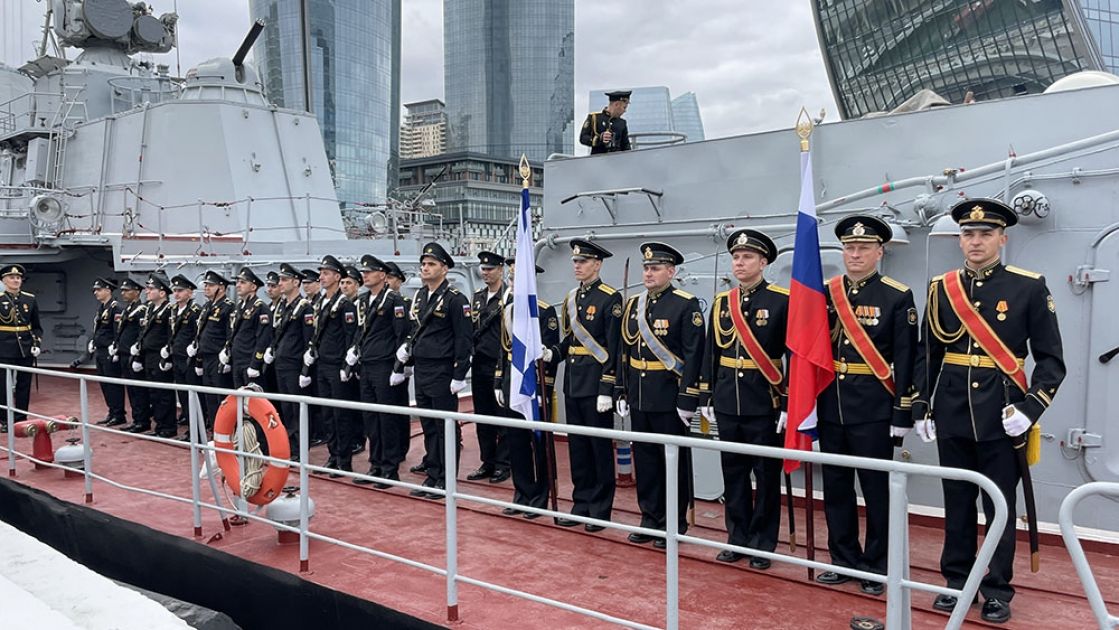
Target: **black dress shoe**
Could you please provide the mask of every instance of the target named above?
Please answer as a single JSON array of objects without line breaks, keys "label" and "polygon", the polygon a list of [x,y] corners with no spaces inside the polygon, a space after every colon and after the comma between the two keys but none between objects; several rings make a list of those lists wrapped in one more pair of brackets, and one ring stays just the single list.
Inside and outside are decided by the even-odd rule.
[{"label": "black dress shoe", "polygon": [[943,594],[938,594],[933,603],[933,607],[938,610],[946,612],[952,612],[957,604],[958,598],[954,596]]},{"label": "black dress shoe", "polygon": [[409,472],[419,474],[425,473],[427,469],[427,465],[422,462],[409,468]]},{"label": "black dress shoe", "polygon": [[493,473],[493,470],[489,467],[484,465],[467,475],[466,479],[469,481],[476,481],[490,477]]},{"label": "black dress shoe", "polygon": [[523,514],[523,518],[527,520],[533,520],[538,518],[542,515],[536,513],[530,512],[526,512]]},{"label": "black dress shoe", "polygon": [[560,517],[560,518],[555,519],[555,524],[562,527],[571,527],[575,526],[579,524],[579,522],[574,520]]},{"label": "black dress shoe", "polygon": [[419,489],[415,489],[409,492],[409,496],[421,498],[430,498],[430,494],[427,491]]},{"label": "black dress shoe", "polygon": [[349,463],[341,463],[334,465],[338,472],[334,472],[330,473],[329,478],[339,478],[344,476],[342,472],[348,473],[353,472],[352,465]]},{"label": "black dress shoe", "polygon": [[127,420],[124,418],[112,418],[102,426],[110,427],[114,427],[126,424]]},{"label": "black dress shoe", "polygon": [[169,439],[170,438],[175,438],[178,434],[177,429],[165,429],[156,431],[155,434],[157,437]]},{"label": "black dress shoe", "polygon": [[95,424],[99,426],[103,426],[108,425],[108,423],[112,421],[113,419],[111,416],[107,416],[101,420],[96,422]]},{"label": "black dress shoe", "polygon": [[655,537],[635,532],[628,535],[628,541],[632,543],[639,544],[645,544],[654,541]]},{"label": "black dress shoe", "polygon": [[877,581],[865,580],[860,580],[860,589],[863,593],[876,596],[881,595],[884,591],[885,587],[883,583]]},{"label": "black dress shoe", "polygon": [[522,514],[522,511],[514,508],[506,508],[502,510],[502,514],[508,516],[516,516]]},{"label": "black dress shoe", "polygon": [[839,585],[847,582],[851,579],[849,576],[843,575],[830,571],[826,571],[817,576],[815,580],[819,583],[829,585]]},{"label": "black dress shoe", "polygon": [[584,524],[584,530],[590,533],[595,533],[606,529],[604,526],[592,524]]},{"label": "black dress shoe", "polygon": [[309,443],[309,447],[316,447],[321,445],[326,444],[326,439],[319,437],[315,437],[310,439]]},{"label": "black dress shoe", "polygon": [[[443,500],[445,497],[445,495],[438,493],[432,492],[428,492],[427,498],[433,500]],[[445,490],[444,486],[440,483],[437,483],[432,486],[432,488],[440,490]]]},{"label": "black dress shoe", "polygon": [[[359,478],[354,478],[352,483],[359,485],[368,485],[375,484],[376,481]],[[380,471],[376,469],[370,469],[367,474],[370,476],[379,477],[380,475]]]},{"label": "black dress shoe", "polygon": [[733,563],[738,561],[745,557],[745,555],[731,550],[721,550],[715,559],[720,562]]},{"label": "black dress shoe", "polygon": [[660,537],[654,539],[653,546],[658,549],[666,549],[667,545],[667,542],[665,538],[658,538]]},{"label": "black dress shoe", "polygon": [[509,479],[511,475],[511,471],[507,469],[503,469],[495,472],[489,480],[489,482],[494,484],[503,482]]},{"label": "black dress shoe", "polygon": [[1010,620],[1011,616],[1010,603],[994,598],[988,598],[982,606],[981,617],[984,620],[993,623],[1004,623]]},{"label": "black dress shoe", "polygon": [[760,557],[751,557],[749,561],[749,566],[754,569],[759,570],[765,570],[769,569],[771,565],[771,561],[769,559]]},{"label": "black dress shoe", "polygon": [[133,433],[137,434],[142,433],[149,431],[149,427],[144,425],[133,424],[124,429],[126,432]]}]

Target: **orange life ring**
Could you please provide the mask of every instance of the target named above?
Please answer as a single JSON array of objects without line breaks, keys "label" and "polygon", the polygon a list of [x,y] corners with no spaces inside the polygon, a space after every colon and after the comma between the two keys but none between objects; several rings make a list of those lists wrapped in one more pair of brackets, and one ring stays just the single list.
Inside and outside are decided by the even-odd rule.
[{"label": "orange life ring", "polygon": [[[287,433],[275,408],[268,400],[261,398],[247,398],[248,413],[243,422],[255,421],[265,435],[266,455],[283,460],[290,459],[290,446]],[[271,502],[279,496],[288,476],[289,464],[267,461],[259,490],[245,499],[250,503],[262,506]],[[237,398],[230,395],[221,404],[216,414],[213,438],[216,447],[234,450],[233,436],[237,429]],[[229,452],[216,451],[216,460],[233,492],[241,497],[241,482],[237,456]]]}]

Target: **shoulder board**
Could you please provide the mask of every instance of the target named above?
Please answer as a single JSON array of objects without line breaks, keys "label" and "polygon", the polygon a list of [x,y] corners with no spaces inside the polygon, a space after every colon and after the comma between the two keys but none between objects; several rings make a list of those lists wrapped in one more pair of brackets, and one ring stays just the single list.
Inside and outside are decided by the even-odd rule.
[{"label": "shoulder board", "polygon": [[448,287],[448,292],[451,293],[455,294],[459,294],[460,292],[457,288],[452,286],[453,287]]},{"label": "shoulder board", "polygon": [[196,312],[201,310],[201,308],[197,303],[193,302],[189,305],[189,310]]},{"label": "shoulder board", "polygon": [[544,309],[551,308],[550,304],[542,300],[538,300],[538,306],[540,309]]},{"label": "shoulder board", "polygon": [[1043,276],[1041,274],[1023,269],[1012,265],[1008,265],[1004,268],[1009,272],[1036,280],[1041,278]]},{"label": "shoulder board", "polygon": [[940,274],[932,278],[931,282],[933,283],[937,283],[942,281],[944,277],[944,274]]},{"label": "shoulder board", "polygon": [[694,299],[695,296],[681,289],[674,289],[673,292],[674,294],[687,299]]},{"label": "shoulder board", "polygon": [[609,286],[604,283],[600,283],[597,288],[608,295],[612,295],[616,293],[615,289]]},{"label": "shoulder board", "polygon": [[21,294],[28,297],[34,298],[36,296],[32,293],[26,292],[25,291],[21,291]]},{"label": "shoulder board", "polygon": [[117,306],[118,304],[117,300],[111,300],[109,304],[109,307],[112,308]]},{"label": "shoulder board", "polygon": [[908,286],[888,276],[883,275],[881,278],[881,282],[886,285],[891,287],[901,292],[905,292],[911,290]]},{"label": "shoulder board", "polygon": [[771,283],[766,286],[767,290],[783,295],[788,296],[790,295],[790,290],[786,288]]},{"label": "shoulder board", "polygon": [[729,299],[729,295],[730,291],[728,290],[729,291],[724,291],[719,293],[715,296],[715,300],[724,299]]}]

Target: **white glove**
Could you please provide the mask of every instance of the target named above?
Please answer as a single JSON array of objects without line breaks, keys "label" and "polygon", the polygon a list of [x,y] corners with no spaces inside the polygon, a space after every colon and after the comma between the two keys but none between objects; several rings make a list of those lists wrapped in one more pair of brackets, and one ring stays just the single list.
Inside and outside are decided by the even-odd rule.
[{"label": "white glove", "polygon": [[912,429],[908,427],[902,427],[890,426],[890,438],[904,438]]},{"label": "white glove", "polygon": [[108,354],[115,360],[118,354],[118,348],[116,342],[110,344],[107,349]]},{"label": "white glove", "polygon": [[391,372],[389,382],[390,386],[398,386],[404,383],[406,379],[405,375],[403,373]]},{"label": "white glove", "polygon": [[310,349],[305,351],[303,358],[303,362],[305,366],[309,367],[313,366],[316,360],[314,352]]},{"label": "white glove", "polygon": [[310,376],[300,375],[299,378],[299,387],[304,389],[310,387],[312,380]]},{"label": "white glove", "polygon": [[133,361],[131,364],[131,368],[133,372],[141,372],[145,369],[142,363],[138,361]]},{"label": "white glove", "polygon": [[683,409],[677,408],[676,411],[680,419],[686,427],[690,428],[692,419],[695,415],[695,411],[687,411]]},{"label": "white glove", "polygon": [[255,379],[260,377],[261,373],[260,371],[250,367],[246,369],[246,376],[250,379]]},{"label": "white glove", "polygon": [[227,364],[222,364],[221,368],[221,372],[222,374],[226,374],[231,373],[232,369],[231,365]]},{"label": "white glove", "polygon": [[129,350],[129,354],[133,356],[137,356],[141,354],[141,351],[139,343],[134,343]]},{"label": "white glove", "polygon": [[203,376],[204,370],[205,369],[201,366],[196,366],[194,369],[196,375],[200,377]]},{"label": "white glove", "polygon": [[596,397],[596,411],[602,413],[610,411],[613,405],[613,402],[610,396],[602,395]]},{"label": "white glove", "polygon": [[930,443],[936,440],[936,433],[935,424],[932,419],[925,419],[923,420],[916,420],[914,427],[915,431],[924,443]]},{"label": "white glove", "polygon": [[350,366],[355,366],[360,358],[355,347],[350,347],[347,351],[345,358],[345,363]]},{"label": "white glove", "polygon": [[160,357],[163,359],[169,359],[171,355],[169,346],[165,346],[160,349]]},{"label": "white glove", "polygon": [[1006,434],[1012,437],[1016,437],[1024,433],[1029,430],[1032,424],[1030,419],[1014,405],[1009,405],[1003,409],[1003,419],[1002,423]]},{"label": "white glove", "polygon": [[779,416],[776,427],[776,433],[780,433],[784,432],[787,426],[787,422],[788,416],[786,411],[782,411]]},{"label": "white glove", "polygon": [[402,344],[396,351],[396,357],[399,362],[403,363],[407,363],[411,356],[406,346],[407,345]]},{"label": "white glove", "polygon": [[707,406],[698,407],[697,411],[701,416],[706,417],[710,421],[715,421],[715,416],[714,407],[709,405]]},{"label": "white glove", "polygon": [[172,371],[173,366],[172,362],[159,362],[159,369],[164,372]]},{"label": "white glove", "polygon": [[546,346],[541,346],[541,356],[542,360],[546,363],[550,363],[553,357],[553,353],[551,349]]},{"label": "white glove", "polygon": [[117,355],[113,355],[111,356],[111,360],[114,364],[115,363],[119,362],[119,358]]},{"label": "white glove", "polygon": [[466,388],[467,384],[465,380],[452,380],[450,383],[450,394],[456,395],[462,391]]},{"label": "white glove", "polygon": [[41,350],[41,348],[37,345],[31,345],[33,346],[29,349],[33,357],[37,357],[40,356]]},{"label": "white glove", "polygon": [[504,407],[505,405],[503,391],[499,389],[493,390],[495,399],[498,405]]},{"label": "white glove", "polygon": [[352,373],[344,368],[341,368],[339,371],[340,380],[343,382],[348,382],[352,377]]},{"label": "white glove", "polygon": [[93,354],[95,353],[95,344],[93,340],[90,340],[87,345],[87,349],[88,353],[92,355]]},{"label": "white glove", "polygon": [[617,413],[620,417],[624,418],[628,417],[630,413],[630,409],[628,404],[625,399],[618,399],[615,404],[615,408]]},{"label": "white glove", "polygon": [[275,357],[273,349],[270,347],[265,350],[263,359],[265,364],[269,365],[273,364]]},{"label": "white glove", "polygon": [[[186,350],[187,355],[192,358],[195,357],[198,351],[198,346],[196,342],[191,342],[193,343],[189,344]],[[116,347],[114,346],[110,346],[110,350]],[[115,351],[110,353],[115,355]]]},{"label": "white glove", "polygon": [[230,363],[230,357],[229,353],[227,349],[223,348],[218,355],[218,359],[220,363],[224,365]]}]

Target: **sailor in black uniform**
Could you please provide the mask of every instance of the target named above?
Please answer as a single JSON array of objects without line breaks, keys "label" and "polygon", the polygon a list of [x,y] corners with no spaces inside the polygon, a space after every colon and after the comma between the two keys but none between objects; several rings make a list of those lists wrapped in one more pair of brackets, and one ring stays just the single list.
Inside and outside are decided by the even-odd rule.
[{"label": "sailor in black uniform", "polygon": [[[162,383],[173,383],[172,362],[163,356],[170,354],[168,348],[171,338],[172,307],[167,297],[171,291],[169,283],[161,273],[152,273],[147,283],[147,306],[139,337],[140,355],[134,358],[134,369],[141,368],[149,382]],[[175,408],[175,392],[169,389],[153,388],[148,391],[155,424],[155,435],[164,438],[176,437],[177,431]]]},{"label": "sailor in black uniform", "polygon": [[[208,301],[204,306],[199,318],[199,329],[197,341],[188,351],[196,360],[195,372],[202,378],[202,385],[228,389],[233,387],[232,368],[228,363],[222,363],[219,358],[219,354],[226,349],[229,337],[231,319],[236,307],[226,294],[230,281],[217,272],[212,270],[205,273],[203,280],[203,287]],[[212,428],[218,408],[224,396],[216,394],[205,394],[206,427]]]},{"label": "sailor in black uniform", "polygon": [[[345,298],[351,302],[357,315],[357,326],[355,330],[354,339],[345,350],[347,357],[356,340],[361,322],[360,316],[358,312],[362,282],[361,272],[354,265],[344,265],[343,270],[343,276],[340,281],[340,289]],[[357,455],[365,450],[364,420],[362,414],[356,411],[349,411],[353,423],[350,430],[351,448],[351,455]],[[346,399],[355,401],[359,399],[360,387],[358,372],[353,370],[351,365],[346,364],[341,367],[340,376],[341,380],[344,384]]]},{"label": "sailor in black uniform", "polygon": [[[564,404],[566,422],[572,425],[614,429],[613,403],[621,330],[622,303],[621,294],[600,279],[603,260],[613,255],[604,248],[589,241],[573,240],[571,244],[574,277],[580,283],[568,293],[559,310],[564,336],[552,350],[558,363],[565,365]],[[615,491],[614,443],[610,439],[568,435],[568,447],[573,488],[571,514],[610,521]],[[577,521],[561,518],[556,523],[568,527],[578,525]],[[586,524],[585,529],[591,532],[601,531],[602,526]]]},{"label": "sailor in black uniform", "polygon": [[[414,325],[407,341],[396,350],[397,360],[403,364],[413,363],[415,370],[415,393],[417,407],[424,409],[458,411],[458,394],[466,388],[466,375],[470,368],[472,332],[470,301],[450,284],[446,277],[455,262],[441,245],[433,241],[424,246],[420,259],[420,277],[424,285],[416,294],[413,310]],[[444,453],[444,423],[441,419],[422,418],[426,455],[426,477],[423,486],[443,489],[447,474],[457,475],[457,471],[447,471]],[[414,489],[410,495],[439,500],[441,495]],[[455,437],[457,450],[461,453],[461,433],[456,422]]]},{"label": "sailor in black uniform", "polygon": [[258,383],[264,366],[264,352],[272,341],[272,317],[269,308],[257,294],[263,282],[252,270],[246,267],[239,272],[235,285],[239,301],[230,323],[230,339],[225,359],[232,368],[233,385],[238,388],[251,383]]},{"label": "sailor in black uniform", "polygon": [[[716,295],[709,317],[705,353],[700,382],[702,413],[717,422],[719,437],[722,441],[777,447],[783,446],[780,418],[787,401],[787,385],[782,359],[785,354],[789,291],[765,280],[763,274],[767,265],[777,258],[777,247],[767,235],[757,230],[741,229],[731,234],[726,245],[732,259],[732,272],[737,282],[735,288]],[[780,485],[782,460],[723,452],[721,457],[728,543],[770,552],[776,550],[781,514]],[[744,556],[731,550],[722,550],[715,559],[724,562],[736,562]],[[749,557],[751,568],[765,570],[772,564],[765,557]],[[751,473],[757,489],[752,488]]]},{"label": "sailor in black uniform", "polygon": [[[478,252],[480,273],[485,286],[473,294],[471,311],[473,323],[472,392],[475,413],[483,415],[507,415],[507,411],[495,401],[495,373],[501,360],[501,321],[504,307],[511,302],[511,290],[504,282],[504,257],[489,251]],[[479,468],[469,474],[466,479],[473,481],[487,479],[491,483],[500,483],[510,477],[509,446],[504,441],[504,428],[485,424],[475,424],[481,462]]]},{"label": "sailor in black uniform", "polygon": [[[646,292],[629,298],[623,310],[620,356],[618,374],[622,376],[616,409],[624,417],[632,411],[632,429],[637,432],[685,435],[695,414],[699,396],[698,381],[702,360],[705,322],[698,299],[685,291],[671,287],[678,266],[684,258],[677,250],[663,243],[649,242],[640,246],[644,265],[643,280]],[[636,442],[633,446],[638,503],[642,513],[641,526],[654,529],[666,529],[666,486],[664,449],[660,445]],[[678,532],[683,533],[688,529],[687,513],[692,491],[690,453],[681,448],[678,482]],[[666,546],[665,538],[631,533],[628,540],[640,544],[652,541],[658,549]]]},{"label": "sailor in black uniform", "polygon": [[[917,318],[912,291],[905,285],[878,272],[877,266],[892,235],[891,228],[878,217],[854,214],[839,221],[834,229],[842,244],[846,274],[829,280],[826,288],[836,378],[818,398],[818,428],[820,449],[824,452],[890,460],[894,447],[912,426],[913,369],[917,343]],[[829,549],[833,564],[879,574],[886,574],[888,525],[888,476],[882,472],[825,465],[822,469]],[[855,484],[856,472],[866,506],[865,544],[860,546]],[[831,585],[843,583],[851,578],[829,571],[816,576],[818,582]],[[864,593],[878,595],[884,591],[883,583],[864,579],[859,586]]]},{"label": "sailor in black uniform", "polygon": [[[276,375],[278,391],[283,394],[296,395],[306,394],[307,389],[301,388],[301,379],[305,378],[309,387],[311,376],[302,377],[303,354],[311,341],[314,329],[314,313],[310,301],[299,293],[303,276],[295,267],[287,263],[281,263],[279,274],[280,278],[279,287],[282,293],[282,303],[274,319],[273,341],[270,347],[265,350],[264,363],[271,365]],[[295,403],[280,402],[281,419],[288,434],[293,457],[297,462],[299,457],[299,405]],[[310,411],[318,406],[310,406],[308,410],[310,423]]]},{"label": "sailor in black uniform", "polygon": [[626,121],[621,117],[625,112],[630,101],[631,91],[615,91],[606,93],[609,103],[601,112],[593,112],[588,115],[582,127],[580,135],[580,143],[591,148],[591,155],[620,151],[627,151],[631,149]]},{"label": "sailor in black uniform", "polygon": [[[276,328],[276,320],[283,305],[283,297],[279,285],[279,274],[275,271],[268,271],[265,277],[265,289],[268,299],[266,303],[270,320],[272,324],[265,350],[272,345],[274,332]],[[265,391],[272,392],[279,392],[274,369],[270,369],[269,364],[263,362],[263,354],[261,360],[262,365],[260,369],[262,373],[261,384]]]},{"label": "sailor in black uniform", "polygon": [[[173,379],[176,384],[201,385],[201,378],[194,370],[193,362],[187,353],[187,349],[197,337],[199,315],[202,309],[193,299],[197,286],[184,275],[180,274],[170,279],[174,300],[171,316],[171,331],[170,358],[173,369]],[[178,425],[189,424],[189,391],[178,391],[179,416]],[[199,399],[200,411],[204,410],[201,395]],[[185,439],[189,440],[189,433]]]},{"label": "sailor in black uniform", "polygon": [[[122,316],[118,327],[116,340],[109,348],[109,354],[121,364],[122,377],[136,381],[145,381],[145,370],[135,370],[133,364],[140,348],[137,343],[143,319],[146,313],[146,306],[140,299],[141,285],[129,278],[122,281],[120,285],[120,292],[124,304]],[[128,385],[126,390],[132,413],[132,424],[123,430],[136,433],[149,431],[151,419],[150,390],[140,385]]]},{"label": "sailor in black uniform", "polygon": [[[1020,468],[1015,442],[1022,448],[1038,448],[1040,415],[1049,407],[1066,374],[1055,303],[1042,275],[1001,263],[1000,252],[1008,240],[1004,230],[1018,223],[1016,213],[999,200],[974,199],[960,202],[950,212],[961,228],[960,245],[965,257],[965,267],[934,278],[930,284],[916,376],[919,392],[912,408],[918,434],[925,441],[936,441],[941,466],[969,469],[987,476],[1001,488],[1009,509],[1008,521],[979,589],[983,596],[982,619],[1000,624],[1011,619],[1010,603],[1016,591],[1012,585],[1017,496]],[[943,481],[945,513],[945,542],[941,558],[941,572],[950,588],[962,588],[975,560],[977,548],[977,487],[965,481]],[[938,594],[933,607],[950,612],[956,604],[956,597]],[[993,517],[992,504],[983,494],[984,510],[988,524]],[[1028,355],[1032,355],[1034,366],[1028,380],[1023,368]]]},{"label": "sailor in black uniform", "polygon": [[[319,270],[306,268],[300,270],[302,277],[301,285],[304,295],[308,301],[313,314],[317,317],[319,307],[322,302],[322,293]],[[327,443],[326,424],[323,407],[314,405],[309,408],[310,418],[310,446],[318,446]],[[309,378],[309,385],[304,386],[305,377],[300,378],[301,393],[311,396],[318,396],[317,387],[316,366],[310,366],[305,370]]]},{"label": "sailor in black uniform", "polygon": [[[0,364],[32,367],[41,351],[42,328],[40,322],[37,302],[34,295],[21,290],[25,272],[24,266],[17,264],[8,264],[0,269],[4,290],[0,300]],[[25,419],[30,399],[31,373],[15,372],[13,376],[15,386],[13,402],[16,408],[14,419],[17,423]],[[6,422],[0,422],[7,431]]]},{"label": "sailor in black uniform", "polygon": [[[108,353],[108,347],[116,340],[116,330],[123,311],[119,302],[112,297],[117,287],[116,282],[99,276],[92,285],[93,296],[99,301],[98,309],[94,322],[94,330],[86,351],[95,361],[97,376],[121,378],[121,367],[119,361],[114,362]],[[118,426],[126,423],[124,386],[118,384],[101,382],[100,387],[108,409],[108,416],[96,424],[106,426]]]},{"label": "sailor in black uniform", "polygon": [[[404,285],[407,279],[401,268],[394,262],[386,261],[387,273],[386,282],[391,289],[401,295],[404,303],[408,331],[415,323],[411,320],[412,310],[412,296],[405,294]],[[399,447],[403,458],[407,457],[411,442],[411,418],[406,428],[399,436],[401,443]],[[405,394],[405,401],[407,401],[407,395],[412,368],[408,366],[404,371],[403,378],[399,386]],[[409,472],[420,473],[425,471],[423,460],[411,468]]]}]

